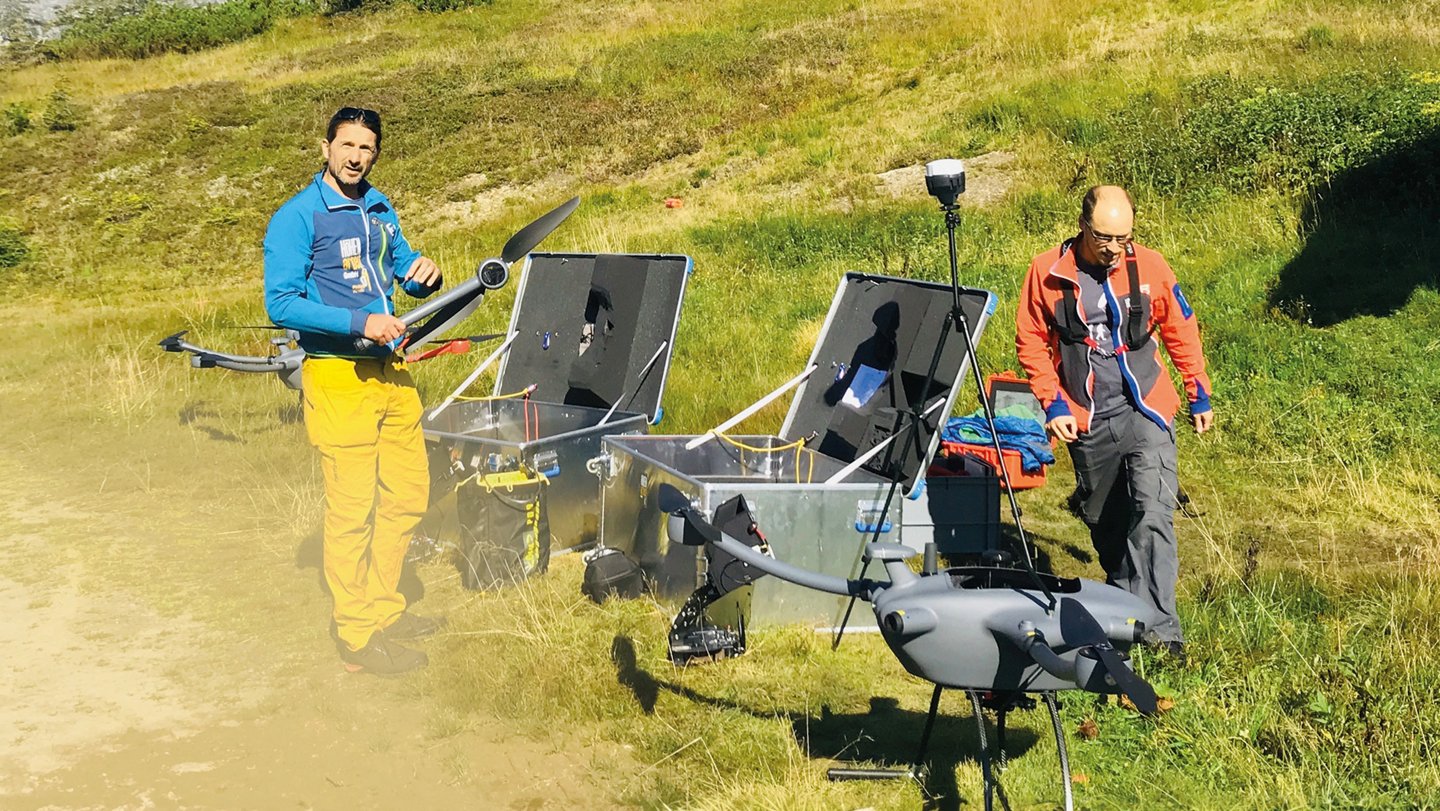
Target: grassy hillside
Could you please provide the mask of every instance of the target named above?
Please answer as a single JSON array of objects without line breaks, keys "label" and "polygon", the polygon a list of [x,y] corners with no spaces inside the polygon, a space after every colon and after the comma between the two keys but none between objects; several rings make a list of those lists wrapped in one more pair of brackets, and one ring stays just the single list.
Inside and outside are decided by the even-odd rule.
[{"label": "grassy hillside", "polygon": [[[260,240],[269,214],[318,168],[317,140],[328,114],[345,103],[376,107],[386,116],[385,151],[373,180],[395,200],[411,240],[458,279],[532,217],[576,192],[585,205],[544,247],[554,250],[686,252],[696,259],[661,431],[701,431],[780,383],[804,362],[839,273],[857,269],[944,279],[944,223],[918,181],[890,186],[879,175],[943,156],[973,159],[961,233],[962,282],[995,291],[1003,303],[980,349],[989,371],[1014,367],[1012,309],[1025,262],[1073,231],[1079,193],[1095,182],[1126,182],[1137,196],[1139,239],[1169,256],[1200,316],[1212,366],[1219,431],[1202,439],[1181,431],[1182,480],[1203,515],[1182,521],[1182,600],[1196,661],[1156,677],[1178,706],[1158,724],[1076,697],[1064,709],[1070,729],[1094,716],[1101,733],[1072,752],[1082,807],[1436,807],[1439,798],[1435,575],[1440,574],[1440,398],[1440,264],[1440,2],[1099,2],[1081,16],[1073,4],[794,2],[498,2],[435,15],[400,7],[378,13],[283,19],[253,38],[214,50],[133,61],[62,61],[0,73],[0,279],[18,351],[0,358],[6,414],[24,428],[0,445],[60,480],[94,481],[100,468],[122,472],[135,502],[204,493],[206,506],[168,500],[182,526],[202,511],[260,514],[222,542],[188,545],[179,570],[199,572],[264,537],[274,566],[317,528],[319,484],[300,429],[273,419],[290,396],[269,381],[196,374],[150,345],[181,327],[205,343],[259,350],[265,338],[227,327],[262,320]],[[676,673],[663,663],[664,609],[649,602],[594,608],[577,597],[578,570],[562,564],[554,575],[514,593],[476,598],[440,582],[431,595],[467,634],[449,638],[421,688],[444,718],[500,712],[537,735],[560,724],[628,745],[649,768],[608,784],[620,799],[652,807],[913,807],[913,787],[825,784],[795,730],[810,729],[810,754],[905,758],[929,693],[863,638],[835,653],[800,630],[766,633],[746,661]],[[1049,565],[1061,574],[1099,574],[1080,526],[1059,508],[1069,470],[1022,501]],[[1055,795],[1044,719],[1018,718],[1020,749],[1006,777],[1017,806],[1045,808]],[[975,803],[979,777],[958,696],[931,791]],[[254,600],[237,585],[201,609],[176,594],[151,596],[224,625]],[[429,401],[454,387],[475,358],[433,360],[417,373]],[[474,318],[475,332],[503,324],[511,301],[503,291]],[[115,578],[145,566],[139,550],[116,550]],[[754,418],[757,431],[779,426],[781,406]],[[635,701],[639,688],[657,691],[651,713]]]}]

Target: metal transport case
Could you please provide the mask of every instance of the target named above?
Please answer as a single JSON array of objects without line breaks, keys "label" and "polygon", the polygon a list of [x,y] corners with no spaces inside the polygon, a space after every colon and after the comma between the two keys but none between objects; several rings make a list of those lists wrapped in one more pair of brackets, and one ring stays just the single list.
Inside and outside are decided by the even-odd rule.
[{"label": "metal transport case", "polygon": [[[639,564],[663,596],[685,596],[704,582],[704,557],[696,548],[668,543],[664,515],[656,502],[660,483],[673,484],[707,515],[733,496],[743,494],[777,557],[807,569],[845,577],[858,572],[859,551],[876,529],[893,481],[900,484],[880,527],[880,540],[898,541],[908,495],[917,495],[940,438],[936,427],[949,417],[967,366],[963,336],[950,330],[931,385],[922,390],[955,297],[949,285],[851,272],[842,278],[805,371],[710,433],[696,436],[605,436],[598,468],[602,481],[601,545],[623,551]],[[837,624],[844,600],[767,577],[756,581],[750,625],[785,623]],[[793,387],[796,391],[779,435],[725,435],[724,430]],[[988,291],[961,288],[961,301],[973,341],[977,341],[996,303]],[[924,416],[919,437],[902,460],[912,410],[918,408]],[[874,624],[865,612],[857,612],[852,622]]]},{"label": "metal transport case", "polygon": [[[596,479],[585,467],[599,453],[602,434],[641,435],[662,417],[661,403],[685,289],[694,262],[687,256],[550,253],[531,253],[522,272],[506,338],[497,354],[502,356],[492,398],[463,400],[429,410],[422,422],[438,487],[455,487],[455,479],[444,474],[453,464],[481,474],[524,469],[545,475],[550,532],[556,552],[594,544],[598,537],[600,505]],[[532,388],[528,397],[505,397]]]}]

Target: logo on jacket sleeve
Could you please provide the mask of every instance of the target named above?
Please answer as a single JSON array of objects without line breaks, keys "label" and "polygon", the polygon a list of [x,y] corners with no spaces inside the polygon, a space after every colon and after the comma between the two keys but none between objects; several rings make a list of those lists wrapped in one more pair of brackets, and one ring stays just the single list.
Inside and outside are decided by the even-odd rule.
[{"label": "logo on jacket sleeve", "polygon": [[1193,317],[1194,313],[1192,309],[1184,295],[1178,282],[1171,288],[1176,301],[1180,307],[1183,317],[1187,320]]}]

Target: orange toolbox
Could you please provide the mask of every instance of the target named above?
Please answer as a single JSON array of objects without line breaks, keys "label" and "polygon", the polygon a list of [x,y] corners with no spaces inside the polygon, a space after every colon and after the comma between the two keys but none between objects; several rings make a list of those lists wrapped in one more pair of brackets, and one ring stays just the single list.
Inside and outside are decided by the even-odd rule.
[{"label": "orange toolbox", "polygon": [[[987,376],[987,394],[992,411],[997,412],[1021,406],[1033,414],[1037,422],[1043,426],[1045,422],[1044,410],[1034,396],[1026,379],[1016,376],[1014,372],[1008,370],[1004,372]],[[1046,481],[1046,471],[1043,465],[1039,472],[1027,473],[1023,470],[1021,456],[1018,451],[1002,449],[1002,458],[1012,489],[1017,490],[1033,489],[1044,485]],[[944,441],[941,445],[940,456],[950,456],[963,454],[978,458],[986,462],[999,473],[995,451],[992,446]],[[999,483],[1004,486],[1003,477]]]}]

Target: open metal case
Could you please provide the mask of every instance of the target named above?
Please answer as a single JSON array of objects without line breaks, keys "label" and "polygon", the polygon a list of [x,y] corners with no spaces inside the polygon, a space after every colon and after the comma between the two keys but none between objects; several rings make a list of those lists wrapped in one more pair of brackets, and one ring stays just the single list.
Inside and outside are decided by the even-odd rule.
[{"label": "open metal case", "polygon": [[[929,387],[925,383],[955,298],[952,288],[945,284],[850,272],[841,280],[805,371],[708,434],[687,436],[605,436],[597,470],[602,480],[601,545],[621,551],[637,563],[662,595],[686,595],[705,582],[705,557],[694,548],[670,543],[665,535],[665,514],[656,502],[660,483],[674,485],[708,516],[725,502],[741,494],[778,557],[809,570],[843,576],[854,574],[863,542],[878,530],[882,539],[897,540],[908,496],[916,496],[924,485],[924,474],[940,442],[938,427],[950,415],[967,367],[964,338],[952,329],[945,339]],[[755,582],[750,624],[794,623],[835,624],[844,602],[832,596],[766,577]],[[793,388],[795,393],[779,435],[727,435],[725,429]],[[970,340],[977,342],[997,302],[988,291],[960,288],[960,302],[970,326]],[[923,416],[917,438],[906,442],[917,409]],[[888,511],[884,510],[893,481],[900,484]]]},{"label": "open metal case", "polygon": [[596,479],[585,467],[600,451],[602,434],[641,435],[662,418],[661,404],[692,259],[679,255],[533,253],[524,265],[505,341],[488,362],[500,361],[493,395],[483,398],[464,398],[430,409],[422,422],[438,487],[454,486],[453,470],[489,472],[524,470],[544,475],[550,505],[549,530],[559,551],[593,544],[598,537],[600,504]]}]

